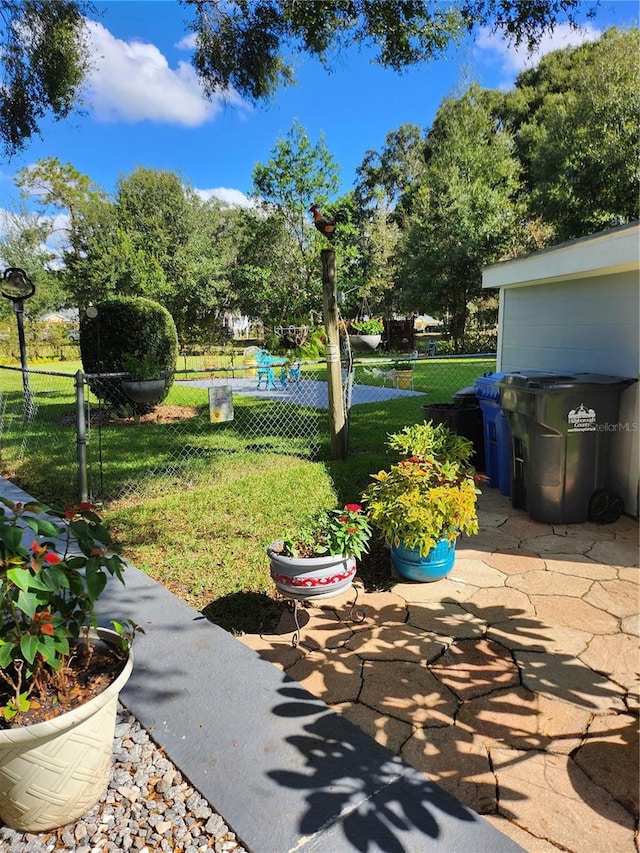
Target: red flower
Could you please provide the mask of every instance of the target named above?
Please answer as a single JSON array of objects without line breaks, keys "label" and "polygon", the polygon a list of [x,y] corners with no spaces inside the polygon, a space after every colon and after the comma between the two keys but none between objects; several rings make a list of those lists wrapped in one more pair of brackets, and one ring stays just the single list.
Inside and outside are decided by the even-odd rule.
[{"label": "red flower", "polygon": [[48,635],[54,635],[54,628],[51,623],[52,615],[49,611],[42,611],[34,614],[34,623],[38,626],[41,633]]},{"label": "red flower", "polygon": [[44,560],[50,565],[58,564],[62,561],[60,555],[51,552],[44,555]]},{"label": "red flower", "polygon": [[359,513],[362,509],[361,505],[357,504],[353,503],[355,504],[346,504],[345,509],[349,512]]}]

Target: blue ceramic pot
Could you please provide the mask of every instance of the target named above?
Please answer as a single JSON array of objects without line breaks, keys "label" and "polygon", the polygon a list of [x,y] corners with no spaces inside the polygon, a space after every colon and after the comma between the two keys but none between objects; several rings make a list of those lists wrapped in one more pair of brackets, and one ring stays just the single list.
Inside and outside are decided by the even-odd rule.
[{"label": "blue ceramic pot", "polygon": [[411,549],[404,547],[402,540],[399,546],[391,545],[391,557],[394,567],[401,576],[410,580],[425,582],[432,582],[443,578],[450,573],[454,565],[456,540],[450,542],[446,539],[441,539],[425,558],[420,555],[419,549]]}]

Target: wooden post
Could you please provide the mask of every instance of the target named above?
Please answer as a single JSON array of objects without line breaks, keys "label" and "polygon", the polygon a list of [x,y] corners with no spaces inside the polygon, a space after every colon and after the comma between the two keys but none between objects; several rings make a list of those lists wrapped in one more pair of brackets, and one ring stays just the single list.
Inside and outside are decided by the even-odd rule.
[{"label": "wooden post", "polygon": [[331,446],[331,458],[340,459],[345,457],[346,449],[346,422],[343,397],[340,352],[338,305],[337,299],[335,265],[335,253],[333,249],[322,249],[321,253],[322,269],[324,323],[327,337],[326,354],[329,410],[329,423]]}]

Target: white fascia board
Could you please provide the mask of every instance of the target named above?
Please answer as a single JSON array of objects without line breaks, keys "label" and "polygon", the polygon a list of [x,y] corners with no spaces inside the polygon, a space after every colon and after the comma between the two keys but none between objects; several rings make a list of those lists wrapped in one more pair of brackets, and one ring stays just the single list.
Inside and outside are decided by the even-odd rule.
[{"label": "white fascia board", "polygon": [[640,270],[640,223],[635,223],[538,251],[528,255],[497,263],[484,268],[482,276],[482,289],[513,287],[518,287],[579,279]]}]

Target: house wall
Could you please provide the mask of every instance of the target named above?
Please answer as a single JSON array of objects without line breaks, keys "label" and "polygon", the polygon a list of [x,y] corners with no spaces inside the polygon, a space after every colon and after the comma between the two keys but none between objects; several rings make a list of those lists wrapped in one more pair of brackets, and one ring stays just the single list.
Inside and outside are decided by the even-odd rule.
[{"label": "house wall", "polygon": [[[607,374],[637,379],[640,367],[640,224],[631,224],[487,267],[483,272],[483,288],[499,288],[498,370],[508,371],[529,369]],[[613,452],[610,468],[612,485],[623,497],[627,514],[639,516],[640,466],[639,386],[636,382],[622,394],[618,424],[612,425],[611,437]]]}]

